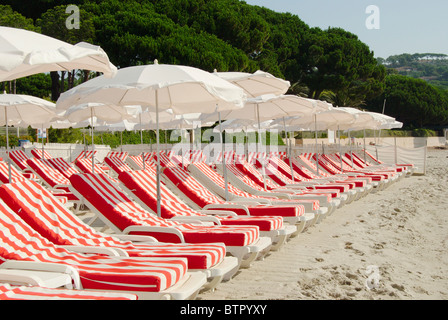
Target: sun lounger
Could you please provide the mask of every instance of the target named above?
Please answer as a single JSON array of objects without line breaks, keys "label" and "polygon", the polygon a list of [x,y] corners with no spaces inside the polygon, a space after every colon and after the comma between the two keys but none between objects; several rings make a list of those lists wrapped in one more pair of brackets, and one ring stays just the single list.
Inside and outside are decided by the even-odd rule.
[{"label": "sun lounger", "polygon": [[171,189],[180,196],[191,206],[196,209],[217,210],[228,210],[244,216],[268,216],[277,215],[282,217],[284,221],[296,226],[297,230],[296,233],[300,233],[314,222],[315,215],[312,213],[305,213],[305,209],[303,205],[275,206],[263,204],[259,204],[259,202],[249,200],[233,202],[231,201],[227,202],[213,193],[195,179],[189,172],[182,168],[178,167],[168,167],[163,170],[164,181]]},{"label": "sun lounger", "polygon": [[16,286],[5,283],[0,283],[0,300],[137,300],[137,296],[133,294],[129,294],[116,292],[107,292],[87,290],[52,289],[48,288],[33,286]]},{"label": "sun lounger", "polygon": [[[314,221],[321,221],[322,217],[324,217],[327,211],[320,210],[319,201],[315,199],[280,199],[274,196],[266,196],[254,195],[244,191],[233,185],[228,182],[228,189],[229,201],[238,203],[240,201],[252,201],[255,203],[270,205],[274,211],[277,211],[277,206],[303,206],[305,214],[309,214],[310,213],[315,216]],[[204,185],[204,186],[220,196],[221,198],[225,199],[225,178],[217,172],[211,169],[208,165],[203,162],[197,162],[189,165],[188,170],[196,180]]]},{"label": "sun lounger", "polygon": [[48,159],[52,158],[52,157],[48,151],[40,149],[41,148],[34,148],[30,150],[30,151],[32,155],[33,156],[38,159]]},{"label": "sun lounger", "polygon": [[127,153],[129,152],[121,151],[111,151],[105,156],[108,158],[118,158],[125,162],[129,154]]},{"label": "sun lounger", "polygon": [[96,254],[81,254],[60,246],[56,246],[41,236],[18,217],[4,202],[0,199],[0,260],[5,261],[2,265],[12,263],[13,267],[16,260],[21,261],[56,264],[70,273],[73,279],[77,279],[77,287],[84,289],[130,292],[138,295],[139,299],[185,299],[195,297],[206,281],[204,273],[188,273],[187,259],[181,258],[126,258],[115,256],[108,256]]},{"label": "sun lounger", "polygon": [[82,197],[91,210],[113,230],[118,233],[150,235],[163,242],[184,243],[211,243],[216,242],[225,243],[227,252],[238,258],[240,266],[247,267],[258,257],[262,257],[270,250],[271,242],[269,238],[259,236],[259,228],[255,226],[206,226],[190,224],[185,224],[175,221],[163,219],[144,209],[125,194],[106,174],[78,174],[70,178],[72,189],[78,196]]},{"label": "sun lounger", "polygon": [[60,205],[57,201],[46,189],[34,182],[24,181],[0,186],[0,196],[7,205],[15,212],[30,226],[41,235],[56,245],[89,246],[112,248],[121,252],[124,256],[137,257],[177,257],[187,258],[189,271],[199,271],[204,272],[209,280],[207,289],[213,288],[223,279],[228,279],[236,270],[237,262],[235,257],[225,257],[226,252],[225,245],[220,243],[200,244],[175,244],[161,243],[152,238],[146,237],[140,237],[143,242],[135,243],[128,241],[122,241],[116,236],[107,235],[97,231],[84,223],[76,216],[64,207]]},{"label": "sun lounger", "polygon": [[74,205],[76,210],[79,210],[82,204],[82,200],[81,200],[72,193],[69,188],[70,182],[65,176],[48,164],[46,160],[40,160],[35,158],[27,159],[27,163],[32,170],[35,174],[54,194],[58,194],[62,192],[69,202]]},{"label": "sun lounger", "polygon": [[25,177],[32,179],[36,179],[36,177],[33,173],[33,172],[29,167],[27,163],[28,158],[29,159],[28,155],[22,150],[18,149],[17,150],[13,150],[9,152],[9,157],[11,160],[12,164],[13,164],[22,172]]},{"label": "sun lounger", "polygon": [[[261,236],[270,237],[273,244],[271,249],[275,250],[281,247],[285,242],[297,229],[293,226],[284,226],[282,218],[277,216],[267,217],[249,217],[237,216],[234,212],[226,211],[219,212],[215,210],[204,210],[198,211],[191,208],[173,193],[163,184],[161,184],[161,217],[168,219],[173,219],[186,222],[197,220],[204,222],[210,222],[217,225],[247,225],[251,226],[255,225],[259,227]],[[143,207],[153,212],[157,212],[157,205],[156,182],[155,171],[145,170],[127,171],[120,173],[119,179],[124,189]]]},{"label": "sun lounger", "polygon": [[330,195],[332,198],[332,203],[335,199],[336,206],[339,207],[346,203],[348,198],[347,194],[341,194],[340,190],[336,189],[317,190],[304,187],[295,187],[291,188],[287,186],[281,186],[274,181],[270,179],[264,179],[262,174],[251,164],[244,159],[244,157],[240,156],[235,163],[235,166],[255,183],[264,189],[268,191],[283,192],[301,192],[308,195],[312,196],[314,195],[319,196],[323,194],[326,195]]},{"label": "sun lounger", "polygon": [[[1,161],[0,162],[0,185],[6,183],[11,183],[23,181],[28,181],[31,179],[26,178],[23,174],[14,167],[11,167],[11,181],[9,181],[9,175],[8,166],[5,162]],[[66,191],[62,190],[53,190],[51,191],[53,195],[53,196],[57,197],[58,201],[62,203],[63,204],[67,204],[68,202],[68,197],[66,196],[71,196],[71,193],[67,193]]]},{"label": "sun lounger", "polygon": [[64,159],[60,157],[56,158],[46,159],[45,162],[58,171],[66,178],[69,179],[71,175],[76,174],[81,172],[79,170]]},{"label": "sun lounger", "polygon": [[[339,205],[340,201],[336,199],[333,200],[330,194],[320,193],[322,194],[312,193],[307,193],[307,191],[289,189],[289,190],[266,190],[261,186],[253,181],[247,174],[246,172],[242,171],[234,163],[227,163],[226,165],[228,180],[229,178],[230,183],[242,190],[254,195],[270,197],[276,197],[282,199],[311,200],[315,200],[319,201],[319,210],[328,215],[332,213]],[[216,164],[217,170],[223,175],[223,164]]]},{"label": "sun lounger", "polygon": [[346,179],[335,180],[315,179],[310,179],[304,176],[303,176],[298,172],[296,172],[293,168],[291,176],[291,167],[284,160],[277,157],[270,157],[269,161],[272,165],[274,167],[285,176],[289,178],[294,182],[297,181],[301,182],[301,184],[315,187],[316,186],[327,186],[350,185],[352,186],[358,191],[359,197],[367,195],[371,191],[373,187],[371,184],[372,183],[372,179],[368,177],[350,177]]}]

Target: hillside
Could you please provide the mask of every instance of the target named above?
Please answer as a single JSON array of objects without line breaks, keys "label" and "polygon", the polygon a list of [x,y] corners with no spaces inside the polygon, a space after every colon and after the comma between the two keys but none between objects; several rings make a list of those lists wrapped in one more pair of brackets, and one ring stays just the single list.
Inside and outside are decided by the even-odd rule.
[{"label": "hillside", "polygon": [[448,54],[425,53],[420,54],[404,54],[391,56],[386,59],[378,59],[386,68],[393,70],[398,74],[424,80],[431,84],[444,90],[448,90]]}]

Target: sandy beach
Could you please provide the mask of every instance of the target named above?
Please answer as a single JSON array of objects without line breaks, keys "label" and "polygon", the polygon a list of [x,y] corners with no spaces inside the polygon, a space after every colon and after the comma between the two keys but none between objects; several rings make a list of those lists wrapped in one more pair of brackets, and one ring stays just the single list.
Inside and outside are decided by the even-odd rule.
[{"label": "sandy beach", "polygon": [[200,294],[199,299],[206,300],[278,300],[321,300],[325,299],[384,300],[401,300],[448,299],[448,217],[447,213],[448,201],[447,193],[448,185],[448,150],[428,149],[426,175],[409,177],[395,183],[385,190],[372,194],[339,209],[321,223],[292,239],[279,251],[273,252],[262,261],[257,261],[248,269],[244,269],[231,280],[220,284],[215,291]]}]

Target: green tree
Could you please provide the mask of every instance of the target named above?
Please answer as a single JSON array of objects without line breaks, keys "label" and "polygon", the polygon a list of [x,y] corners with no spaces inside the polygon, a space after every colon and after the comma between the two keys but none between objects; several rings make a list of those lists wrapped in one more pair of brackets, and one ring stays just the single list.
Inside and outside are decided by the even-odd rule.
[{"label": "green tree", "polygon": [[[41,29],[42,33],[46,35],[66,42],[72,44],[82,42],[95,43],[95,28],[93,22],[93,18],[91,14],[80,8],[80,29],[68,29],[66,26],[66,19],[70,16],[66,12],[66,5],[61,5],[47,10],[36,22]],[[76,70],[67,72],[67,79],[65,79],[66,71],[61,71],[59,76],[59,73],[55,71],[51,71],[52,87],[51,97],[53,101],[57,100],[62,92],[73,87],[75,83]],[[87,79],[89,70],[84,73],[84,78]]]},{"label": "green tree", "polygon": [[307,50],[303,56],[305,76],[304,74],[303,82],[310,88],[310,98],[318,99],[324,90],[330,90],[344,97],[356,96],[356,100],[362,100],[380,94],[383,88],[382,84],[385,74],[385,68],[379,65],[373,55],[368,46],[360,41],[355,35],[338,28],[330,28],[324,31],[314,28],[307,33],[305,38]]},{"label": "green tree", "polygon": [[371,111],[382,112],[384,99],[386,99],[385,113],[396,118],[399,121],[403,122],[405,127],[412,128],[428,128],[440,126],[446,126],[448,123],[448,97],[446,93],[422,80],[399,75],[387,75],[386,80],[385,89],[383,94],[375,98],[368,101],[366,108]]}]

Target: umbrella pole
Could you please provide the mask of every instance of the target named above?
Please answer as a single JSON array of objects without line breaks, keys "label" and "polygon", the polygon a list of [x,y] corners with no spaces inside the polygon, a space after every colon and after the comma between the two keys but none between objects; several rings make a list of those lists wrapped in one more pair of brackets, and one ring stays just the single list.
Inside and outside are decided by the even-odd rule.
[{"label": "umbrella pole", "polygon": [[43,128],[44,130],[43,125],[42,123],[42,157],[45,161],[44,148],[44,144],[43,133]]},{"label": "umbrella pole", "polygon": [[[259,142],[258,140],[259,146],[259,150],[263,149],[262,148],[261,133],[260,117],[259,112],[259,106],[257,102],[257,114],[258,130],[258,134]],[[265,190],[267,189],[266,184],[266,175],[265,168],[264,159],[261,159],[262,171],[264,187],[264,191]]]},{"label": "umbrella pole", "polygon": [[340,159],[340,163],[341,171],[343,166],[342,157],[342,149],[341,144],[340,133],[339,124],[338,127],[338,137],[339,145]]},{"label": "umbrella pole", "polygon": [[159,142],[160,144],[159,137],[159,124],[158,103],[158,91],[157,89],[155,93],[156,111],[156,132],[157,130],[156,139],[156,144],[157,164],[156,170],[157,196],[157,216],[161,217],[161,199],[160,178],[160,161]]},{"label": "umbrella pole", "polygon": [[145,164],[144,149],[143,144],[143,140],[142,129],[143,131],[142,124],[142,120],[141,113],[139,114],[140,124],[140,134],[142,150],[141,157],[142,155],[143,169],[144,170],[146,169]]},{"label": "umbrella pole", "polygon": [[291,178],[293,182],[295,181],[294,179],[293,168],[291,160],[291,150],[289,146],[289,141],[287,135],[288,135],[287,133],[286,126],[285,117],[283,117],[283,122],[285,134],[285,140],[287,149],[287,153],[289,157],[289,161],[291,173]]},{"label": "umbrella pole", "polygon": [[94,145],[93,126],[93,108],[91,108],[91,119],[92,135],[92,173],[95,173],[94,166],[94,153],[95,149]]},{"label": "umbrella pole", "polygon": [[365,138],[366,134],[366,130],[364,128],[363,132],[363,136],[364,148],[364,163],[366,163],[366,142]]},{"label": "umbrella pole", "polygon": [[350,134],[350,129],[348,132],[349,137],[350,149],[351,166],[353,169],[354,165],[353,162],[352,147],[351,139]]},{"label": "umbrella pole", "polygon": [[320,176],[319,171],[319,164],[318,160],[319,156],[318,150],[318,146],[317,139],[318,141],[317,134],[317,114],[314,115],[315,125],[315,141],[316,159],[316,172],[318,176]]},{"label": "umbrella pole", "polygon": [[223,170],[224,177],[225,183],[225,200],[228,201],[229,201],[228,185],[228,180],[226,167],[224,142],[223,139],[223,133],[221,119],[221,112],[218,112],[219,120],[220,135],[221,147],[222,156]]},{"label": "umbrella pole", "polygon": [[8,121],[7,106],[5,106],[5,115],[6,133],[6,146],[8,161],[8,178],[10,183],[12,182],[11,177],[11,161],[9,153],[9,142],[8,125]]},{"label": "umbrella pole", "polygon": [[121,141],[120,148],[121,152],[123,152],[123,134],[122,136],[123,131],[120,131],[120,143]]}]

